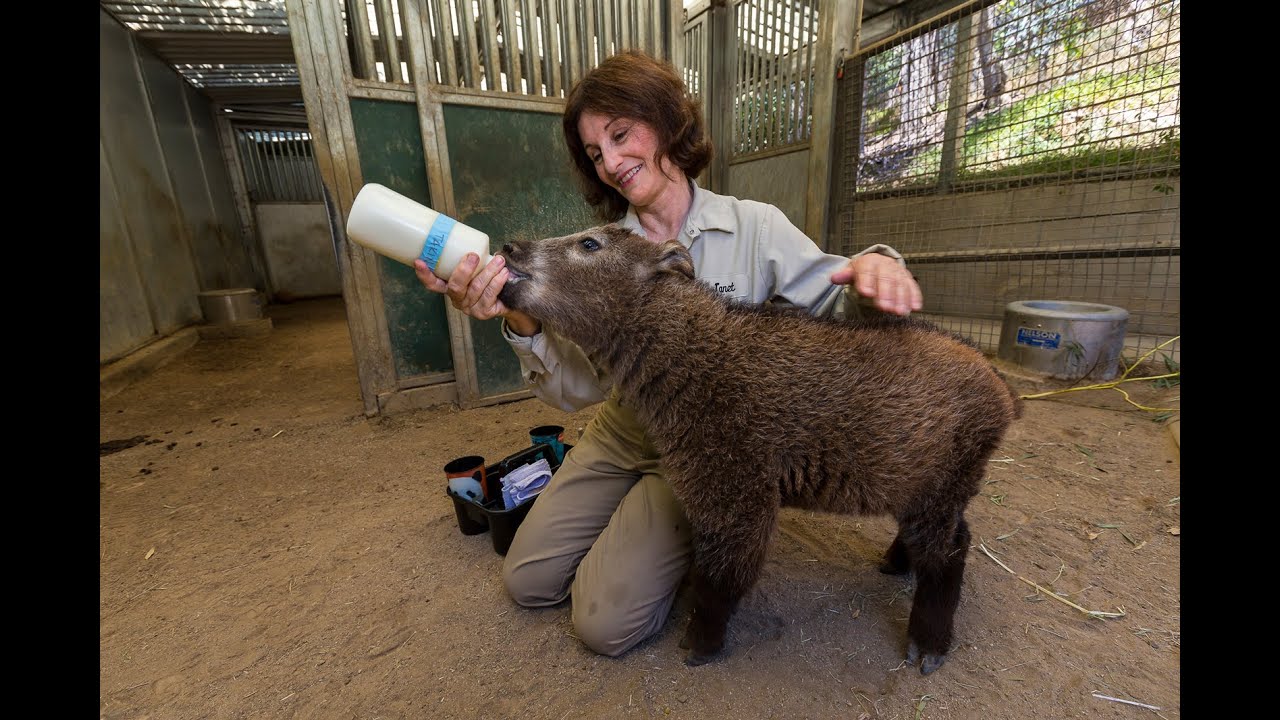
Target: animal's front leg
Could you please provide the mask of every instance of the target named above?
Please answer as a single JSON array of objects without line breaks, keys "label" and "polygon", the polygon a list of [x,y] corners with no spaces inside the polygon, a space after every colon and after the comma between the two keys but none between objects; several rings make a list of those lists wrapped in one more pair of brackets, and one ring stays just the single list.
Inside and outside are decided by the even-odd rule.
[{"label": "animal's front leg", "polygon": [[694,599],[693,614],[680,646],[688,650],[686,664],[699,665],[714,659],[724,648],[728,622],[741,598],[757,581],[774,530],[777,514],[777,502],[746,501],[740,497],[731,507],[721,507],[711,516],[701,516],[696,508],[686,508],[694,531],[695,562],[692,575]]},{"label": "animal's front leg", "polygon": [[679,646],[689,651],[686,656],[686,664],[693,666],[701,665],[713,659],[723,648],[729,619],[733,612],[740,597],[734,597],[724,586],[708,578],[696,565],[691,579],[695,600],[693,612],[685,634]]}]

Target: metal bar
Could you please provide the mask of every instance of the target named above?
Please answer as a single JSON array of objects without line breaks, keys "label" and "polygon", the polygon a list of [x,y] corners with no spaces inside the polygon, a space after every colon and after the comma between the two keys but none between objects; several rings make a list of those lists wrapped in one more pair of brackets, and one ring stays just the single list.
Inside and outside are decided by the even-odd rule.
[{"label": "metal bar", "polygon": [[288,197],[289,190],[288,179],[284,154],[285,149],[282,139],[282,131],[276,130],[268,131],[270,159],[269,168],[273,186],[273,200],[280,201]]},{"label": "metal bar", "polygon": [[437,53],[436,57],[441,66],[439,82],[449,86],[458,86],[458,70],[454,44],[454,23],[448,0],[430,0],[431,9],[436,25],[436,34],[435,38]]},{"label": "metal bar", "polygon": [[485,65],[485,74],[487,78],[487,89],[491,91],[499,91],[503,90],[501,76],[501,64],[499,58],[497,38],[497,23],[493,3],[500,0],[478,0],[481,12]]},{"label": "metal bar", "polygon": [[743,38],[746,22],[746,6],[740,2],[731,5],[733,13],[732,20],[732,34],[729,38],[731,42],[723,51],[733,62],[730,79],[732,84],[729,96],[732,100],[728,116],[731,120],[730,155],[738,154],[741,146],[741,137],[744,130],[745,96],[745,42]]},{"label": "metal bar", "polygon": [[810,134],[810,147],[808,181],[806,196],[805,232],[826,251],[832,246],[827,234],[828,222],[827,204],[829,199],[834,133],[833,111],[835,95],[835,79],[841,49],[851,45],[852,27],[852,15],[832,11],[830,6],[835,0],[825,0],[818,16],[819,37],[816,61],[812,66],[814,79],[812,85],[809,108],[822,107],[822,112],[811,111],[812,123]]},{"label": "metal bar", "polygon": [[[393,5],[394,18],[399,20],[400,30],[392,35],[399,56],[404,63],[403,82],[414,84],[414,65],[408,55],[407,44],[402,52],[400,38],[407,32],[404,20],[405,14],[404,3],[419,3],[423,0],[396,0]],[[430,63],[422,70],[430,72],[429,77],[434,77],[434,63]],[[423,24],[429,35],[431,30]],[[427,57],[435,57],[430,52]],[[394,19],[392,28],[395,29]],[[414,17],[419,17],[416,12]]]},{"label": "metal bar", "polygon": [[562,64],[564,74],[562,81],[566,97],[581,75],[582,55],[582,39],[579,29],[579,20],[576,11],[576,0],[564,0],[562,19],[563,45],[564,54]]},{"label": "metal bar", "polygon": [[[651,7],[657,5],[656,0],[635,0],[632,10],[635,16],[636,28],[635,42],[637,47],[657,57],[650,46],[649,38],[652,34],[649,27]],[[678,18],[672,20],[682,25]],[[677,65],[678,69],[684,65]]]},{"label": "metal bar", "polygon": [[853,55],[859,53],[860,49],[862,30],[862,24],[864,12],[864,0],[856,0],[856,10],[854,16],[854,29],[853,44],[849,51],[849,55]]},{"label": "metal bar", "polygon": [[780,0],[781,23],[783,38],[783,54],[779,59],[782,102],[784,106],[779,120],[783,146],[794,142],[794,129],[793,118],[794,114],[796,70],[795,63],[795,50],[798,45],[795,37],[797,30],[793,8],[793,0]]},{"label": "metal bar", "polygon": [[601,58],[596,37],[595,12],[595,2],[584,2],[586,13],[583,17],[583,31],[581,44],[585,51],[583,55],[583,63],[579,79],[596,66]]},{"label": "metal bar", "polygon": [[466,78],[465,86],[475,89],[480,89],[484,75],[481,68],[480,37],[481,30],[470,0],[450,0],[458,19],[459,27],[460,49],[464,55],[463,67]]},{"label": "metal bar", "polygon": [[751,0],[751,44],[749,48],[751,61],[751,98],[754,102],[751,106],[751,151],[762,150],[764,146],[764,136],[765,98],[763,93],[764,77],[764,34],[762,30],[764,23],[760,6],[764,0]]},{"label": "metal bar", "polygon": [[819,0],[801,0],[803,4],[802,10],[805,16],[804,27],[809,40],[806,44],[805,51],[804,76],[801,116],[801,136],[807,139],[811,137],[812,130],[814,81],[816,72],[814,55],[819,41],[818,35],[815,30],[820,33],[820,25],[815,28],[815,20],[812,6]]},{"label": "metal bar", "polygon": [[[683,48],[679,42],[683,29],[683,19],[685,15],[682,0],[669,0],[664,3],[659,0],[650,0],[653,5],[654,37],[655,55],[666,57],[678,67],[683,65]],[[663,21],[664,7],[668,22],[664,25]]]},{"label": "metal bar", "polygon": [[507,74],[507,91],[521,94],[525,92],[523,88],[523,75],[521,65],[521,29],[517,20],[516,6],[517,0],[501,0],[502,34],[502,60],[506,62]]},{"label": "metal bar", "polygon": [[279,143],[279,149],[284,167],[283,178],[286,191],[282,199],[291,202],[296,202],[300,194],[298,190],[300,184],[294,157],[292,131],[278,131],[280,136]]},{"label": "metal bar", "polygon": [[375,51],[379,49],[378,57],[383,65],[383,75],[380,79],[384,82],[401,82],[401,74],[399,74],[399,52],[396,46],[396,20],[392,19],[392,8],[390,8],[390,0],[374,0],[374,17],[378,22],[378,40],[375,45]]},{"label": "metal bar", "polygon": [[954,71],[951,76],[938,179],[938,190],[943,193],[950,192],[954,184],[958,155],[963,150],[961,138],[963,131],[965,110],[967,106],[972,55],[970,44],[972,32],[972,15],[966,15],[957,22],[956,58]]},{"label": "metal bar", "polygon": [[263,131],[255,128],[250,136],[251,161],[253,165],[254,179],[253,189],[255,195],[250,197],[253,202],[274,200],[274,192],[270,177],[267,154],[268,149],[263,142]]},{"label": "metal bar", "polygon": [[279,179],[279,186],[280,190],[277,200],[286,202],[291,200],[293,194],[291,169],[288,162],[288,132],[281,130],[272,130],[273,140],[273,149],[276,155],[276,173]]},{"label": "metal bar", "polygon": [[600,56],[601,60],[613,54],[615,37],[613,25],[613,8],[614,0],[601,0],[601,11],[597,18],[600,24],[598,36],[602,44]]},{"label": "metal bar", "polygon": [[997,261],[1008,262],[1016,261],[1136,258],[1159,257],[1180,257],[1180,247],[1161,246],[1157,247],[1060,247],[1028,249],[1024,248],[1013,248],[1005,250],[969,250],[914,252],[910,254],[911,264],[942,264]]},{"label": "metal bar", "polygon": [[298,130],[293,130],[289,132],[292,137],[290,149],[292,155],[292,161],[294,170],[295,190],[299,202],[305,202],[310,199],[306,190],[308,184],[305,163],[305,156],[302,149],[302,135]]},{"label": "metal bar", "polygon": [[736,19],[737,7],[730,4],[713,4],[708,15],[709,30],[707,59],[709,81],[707,89],[707,105],[711,110],[708,115],[714,149],[708,176],[710,190],[722,193],[726,192],[727,162],[734,152],[734,102],[737,96],[735,72],[738,55],[736,41]]},{"label": "metal bar", "polygon": [[558,0],[539,0],[542,10],[541,16],[543,33],[546,68],[545,78],[547,83],[547,95],[551,97],[562,97],[564,87],[563,70],[563,48],[560,31],[560,17],[558,13]]},{"label": "metal bar", "polygon": [[346,0],[347,12],[347,20],[353,40],[354,54],[352,61],[353,77],[368,78],[376,79],[375,59],[373,45],[369,25],[369,19],[365,0]]},{"label": "metal bar", "polygon": [[251,138],[247,136],[248,131],[237,128],[232,128],[232,135],[237,158],[237,169],[242,175],[243,184],[247,201],[252,201],[250,195],[256,186],[252,168],[248,154],[251,150],[250,146]]},{"label": "metal bar", "polygon": [[310,201],[323,201],[323,193],[320,191],[309,131],[300,131],[299,149],[301,156],[304,173],[304,187],[305,197]]},{"label": "metal bar", "polygon": [[524,50],[523,55],[526,60],[526,71],[530,80],[527,94],[534,95],[545,95],[542,86],[542,74],[541,70],[542,60],[545,50],[543,46],[542,37],[531,0],[520,0],[522,34],[524,41]]},{"label": "metal bar", "polygon": [[251,202],[274,199],[268,171],[266,164],[267,160],[264,154],[266,152],[261,139],[263,133],[255,128],[250,135],[250,159],[253,170],[253,194],[250,198]]},{"label": "metal bar", "polygon": [[620,30],[619,49],[629,49],[634,47],[633,32],[632,27],[633,19],[633,9],[629,0],[617,0],[616,14]]},{"label": "metal bar", "polygon": [[770,0],[770,26],[773,39],[771,57],[772,61],[770,130],[771,144],[776,147],[786,142],[783,128],[787,105],[784,99],[783,60],[785,39],[783,32],[784,21],[781,0]]}]

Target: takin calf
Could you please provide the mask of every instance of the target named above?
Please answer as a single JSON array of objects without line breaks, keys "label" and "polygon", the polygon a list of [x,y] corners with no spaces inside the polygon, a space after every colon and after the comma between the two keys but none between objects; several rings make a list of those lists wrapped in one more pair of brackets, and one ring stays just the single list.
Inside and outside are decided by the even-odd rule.
[{"label": "takin calf", "polygon": [[896,574],[914,571],[917,584],[908,626],[908,660],[927,674],[941,666],[950,647],[970,534],[962,513],[980,486],[988,460],[1012,421],[1021,415],[1021,402],[978,349],[922,321],[898,318],[858,322],[814,318],[803,312],[729,303],[695,279],[691,256],[676,240],[657,244],[614,224],[563,237],[507,244],[501,250],[511,274],[499,297],[510,308],[523,311],[574,342],[611,375],[624,402],[634,409],[662,456],[672,491],[684,506],[693,533],[693,615],[681,644],[692,666],[708,661],[723,649],[729,617],[758,578],[782,505],[836,513],[894,516],[900,530],[885,555],[881,571]]}]

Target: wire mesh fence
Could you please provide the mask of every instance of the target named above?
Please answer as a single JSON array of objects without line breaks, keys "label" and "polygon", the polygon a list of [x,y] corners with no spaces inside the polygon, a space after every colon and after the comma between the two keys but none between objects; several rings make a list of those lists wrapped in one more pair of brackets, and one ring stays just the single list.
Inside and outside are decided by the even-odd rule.
[{"label": "wire mesh fence", "polygon": [[[1176,0],[1005,0],[943,16],[915,30],[867,48],[848,63],[838,91],[839,154],[834,225],[843,253],[853,253],[872,242],[885,242],[903,252],[926,293],[925,314],[995,352],[1005,305],[1018,300],[1052,300],[1116,305],[1129,311],[1125,357],[1130,360],[1179,335],[1180,221],[1180,2]],[[1178,341],[1160,349],[1171,359],[1178,358]]]}]

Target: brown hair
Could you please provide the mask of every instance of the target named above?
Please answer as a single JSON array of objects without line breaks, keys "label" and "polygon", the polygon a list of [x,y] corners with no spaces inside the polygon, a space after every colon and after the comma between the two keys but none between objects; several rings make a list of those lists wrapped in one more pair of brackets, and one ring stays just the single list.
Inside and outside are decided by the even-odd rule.
[{"label": "brown hair", "polygon": [[623,117],[642,122],[654,129],[658,139],[658,159],[667,158],[683,170],[687,177],[694,178],[710,163],[713,148],[707,139],[700,107],[688,94],[680,75],[671,64],[636,50],[627,50],[609,57],[575,84],[568,94],[566,108],[562,119],[564,138],[586,201],[594,207],[598,217],[608,223],[621,219],[627,210],[628,202],[620,193],[600,180],[578,132],[578,122],[584,112],[594,112],[610,117]]}]

